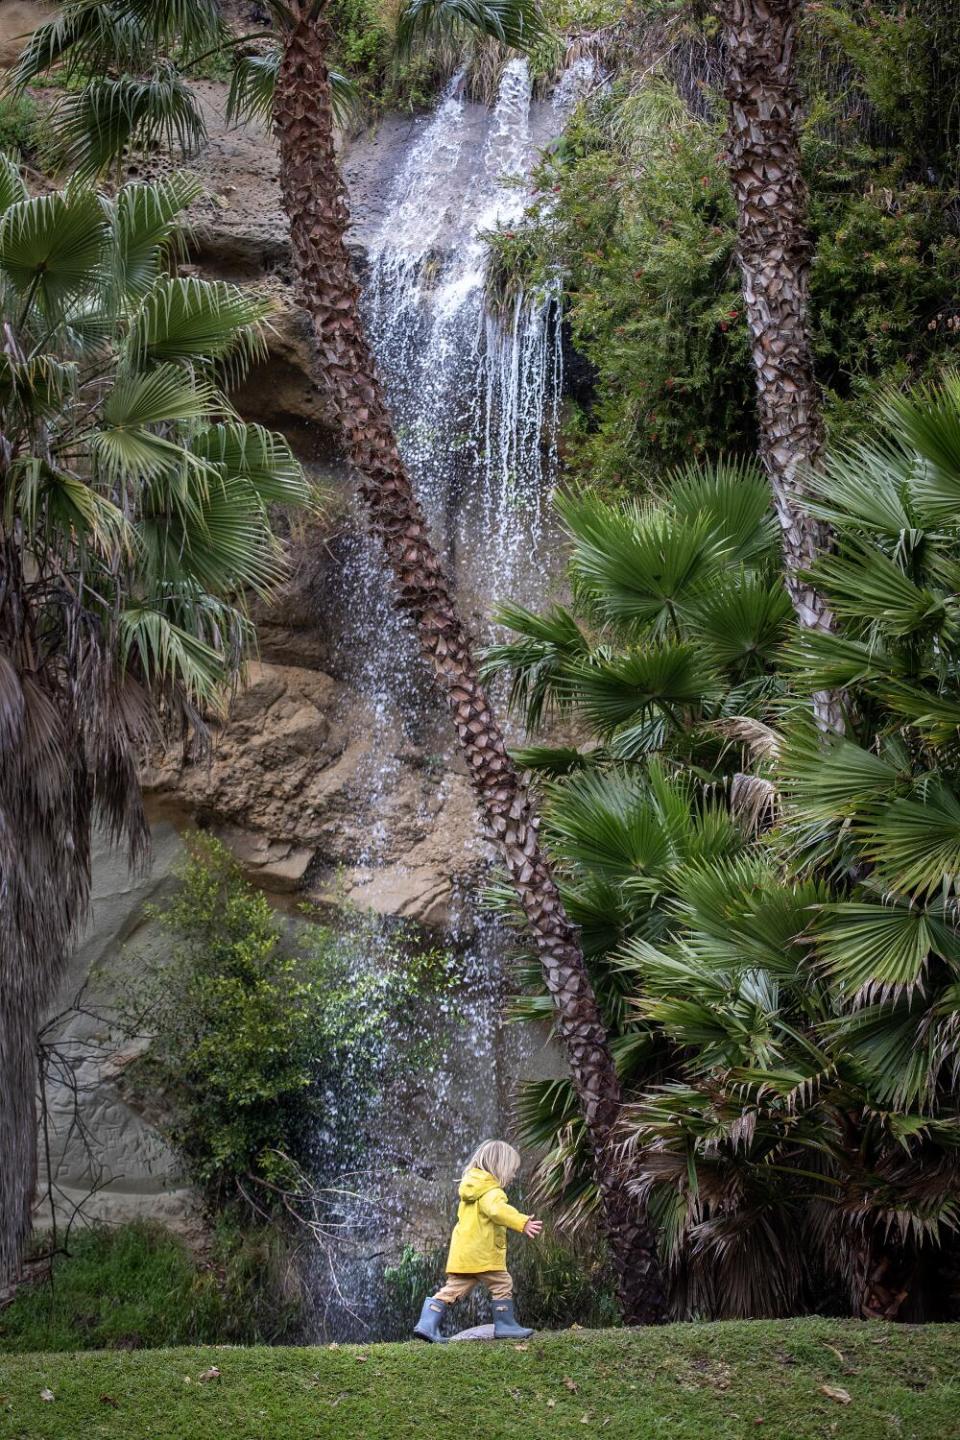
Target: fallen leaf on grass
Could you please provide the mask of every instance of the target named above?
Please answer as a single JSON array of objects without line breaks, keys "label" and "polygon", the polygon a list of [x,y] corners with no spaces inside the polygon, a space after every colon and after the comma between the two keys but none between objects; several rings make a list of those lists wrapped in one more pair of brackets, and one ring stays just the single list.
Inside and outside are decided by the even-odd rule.
[{"label": "fallen leaf on grass", "polygon": [[518,1343],[513,1346],[514,1350],[521,1352],[525,1352],[529,1350],[529,1345],[525,1343]]},{"label": "fallen leaf on grass", "polygon": [[556,1408],[556,1400],[551,1398],[546,1401],[546,1407],[552,1409]]},{"label": "fallen leaf on grass", "polygon": [[114,1408],[119,1408],[119,1401],[113,1396],[103,1392],[99,1397],[99,1401],[101,1404],[108,1405]]},{"label": "fallen leaf on grass", "polygon": [[55,1396],[53,1391],[46,1387],[40,1390],[40,1397],[43,1402],[51,1402],[55,1400]]},{"label": "fallen leaf on grass", "polygon": [[214,1366],[203,1372],[198,1378],[202,1382],[206,1382],[221,1379],[221,1372],[218,1366]]},{"label": "fallen leaf on grass", "polygon": [[568,1376],[563,1378],[562,1382],[566,1389],[572,1393],[576,1393],[578,1389],[578,1384],[570,1377]]},{"label": "fallen leaf on grass", "polygon": [[367,1355],[356,1354],[354,1358],[357,1362],[361,1363],[365,1363],[370,1357]]},{"label": "fallen leaf on grass", "polygon": [[828,1349],[838,1360],[841,1364],[845,1364],[845,1358],[842,1352],[835,1346],[826,1342],[821,1342],[824,1348]]},{"label": "fallen leaf on grass", "polygon": [[852,1397],[848,1391],[842,1387],[823,1384],[819,1388],[824,1395],[838,1403],[846,1406],[852,1402]]},{"label": "fallen leaf on grass", "polygon": [[584,1425],[590,1424],[592,1420],[591,1412],[585,1412],[581,1417],[580,1423]]}]

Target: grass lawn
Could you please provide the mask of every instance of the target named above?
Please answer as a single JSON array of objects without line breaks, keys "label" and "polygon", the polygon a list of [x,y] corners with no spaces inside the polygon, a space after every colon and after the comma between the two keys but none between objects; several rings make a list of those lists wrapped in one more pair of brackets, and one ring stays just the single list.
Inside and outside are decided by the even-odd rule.
[{"label": "grass lawn", "polygon": [[952,1440],[960,1435],[960,1326],[911,1328],[814,1319],[797,1321],[677,1325],[654,1331],[571,1331],[534,1337],[527,1345],[472,1343],[433,1347],[417,1344],[308,1348],[206,1348],[0,1355],[0,1436],[44,1440],[329,1440],[429,1440],[475,1434],[486,1440],[531,1440],[599,1434],[612,1440],[736,1440],[748,1436],[827,1440]]}]

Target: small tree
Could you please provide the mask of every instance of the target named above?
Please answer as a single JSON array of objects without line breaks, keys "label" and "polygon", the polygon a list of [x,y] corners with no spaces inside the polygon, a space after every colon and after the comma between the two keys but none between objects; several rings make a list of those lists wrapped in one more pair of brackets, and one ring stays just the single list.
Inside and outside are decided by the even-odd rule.
[{"label": "small tree", "polygon": [[223,387],[259,351],[267,304],[253,293],[169,273],[176,250],[178,214],[196,193],[187,179],[123,187],[112,200],[80,185],[30,199],[12,159],[0,157],[0,709],[0,1218],[0,1282],[14,1272],[29,1224],[36,1165],[36,1033],[88,900],[91,825],[100,822],[134,862],[144,858],[149,841],[137,771],[140,753],[162,724],[202,738],[205,712],[222,708],[252,639],[243,599],[247,590],[267,596],[282,574],[282,559],[266,513],[269,502],[304,504],[309,488],[283,437],[237,421]]}]

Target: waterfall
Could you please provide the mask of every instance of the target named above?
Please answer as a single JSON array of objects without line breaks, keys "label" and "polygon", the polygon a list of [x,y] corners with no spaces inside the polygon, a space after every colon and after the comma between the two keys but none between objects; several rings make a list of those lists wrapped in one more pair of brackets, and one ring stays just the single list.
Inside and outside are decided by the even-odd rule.
[{"label": "waterfall", "polygon": [[488,314],[484,301],[486,233],[520,220],[528,198],[527,185],[541,143],[559,129],[574,92],[565,88],[563,104],[539,107],[534,121],[531,76],[525,59],[507,62],[484,132],[465,157],[464,75],[456,74],[433,117],[425,124],[392,188],[382,225],[370,245],[371,277],[367,290],[367,320],[403,452],[434,537],[466,608],[487,618],[495,602],[512,595],[534,603],[542,596],[545,511],[556,467],[555,435],[561,364],[556,292],[518,296],[506,324]]},{"label": "waterfall", "polygon": [[[466,619],[487,636],[495,604],[509,597],[534,606],[543,599],[549,579],[549,500],[557,469],[556,437],[562,372],[558,292],[549,285],[537,294],[517,294],[506,315],[491,315],[485,304],[486,233],[521,220],[538,151],[557,135],[592,69],[579,61],[564,74],[551,103],[534,101],[528,62],[516,58],[504,66],[495,103],[489,109],[467,101],[463,72],[453,76],[434,113],[418,122],[405,159],[392,181],[379,225],[364,239],[370,266],[364,294],[367,324],[406,464]],[[338,1296],[318,1282],[323,1333],[369,1338],[384,1331],[378,1315],[384,1254],[396,1253],[398,1237],[423,1243],[423,1227],[411,1229],[410,1194],[446,1207],[464,1151],[504,1124],[504,1049],[514,1074],[524,1042],[519,1028],[502,1029],[501,934],[467,896],[460,935],[453,933],[463,984],[448,1005],[454,1025],[430,1081],[401,1100],[403,1123],[397,1124],[397,1096],[385,1101],[384,1142],[369,1155],[363,1193],[379,1214],[380,1235],[374,1256],[360,1254],[340,1273]],[[367,837],[361,872],[375,881],[390,839],[391,797],[400,768],[397,736],[451,759],[446,728],[410,627],[395,613],[377,542],[358,535],[343,571],[344,608],[350,629],[345,646],[356,658],[355,682],[367,699],[374,734],[360,802],[376,819]],[[448,785],[449,766],[436,785]],[[375,940],[367,963],[376,963]]]}]

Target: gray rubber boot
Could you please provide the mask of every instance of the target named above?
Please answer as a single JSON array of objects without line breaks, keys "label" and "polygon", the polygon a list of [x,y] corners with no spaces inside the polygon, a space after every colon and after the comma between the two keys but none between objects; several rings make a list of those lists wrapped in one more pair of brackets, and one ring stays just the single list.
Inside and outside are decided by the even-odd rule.
[{"label": "gray rubber boot", "polygon": [[524,1327],[518,1324],[515,1317],[513,1299],[493,1300],[493,1306],[495,1338],[526,1339],[534,1333],[532,1329]]},{"label": "gray rubber boot", "polygon": [[422,1340],[433,1343],[445,1343],[445,1338],[440,1333],[440,1325],[447,1308],[446,1303],[429,1296],[424,1302],[419,1320],[413,1332],[416,1337]]}]

